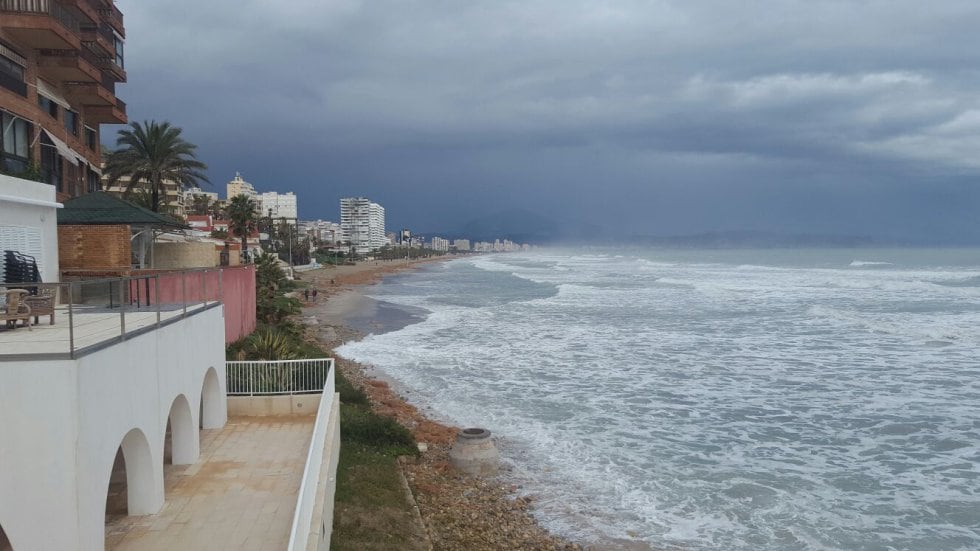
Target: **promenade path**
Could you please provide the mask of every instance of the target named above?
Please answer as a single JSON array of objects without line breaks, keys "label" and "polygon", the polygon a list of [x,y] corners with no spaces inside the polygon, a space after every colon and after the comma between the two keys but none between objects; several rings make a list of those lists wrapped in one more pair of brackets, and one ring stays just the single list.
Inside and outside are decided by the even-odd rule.
[{"label": "promenade path", "polygon": [[[315,419],[311,415],[283,417],[231,417],[224,428],[201,431],[201,457],[197,463],[183,466],[165,465],[165,505],[158,515],[128,516],[118,513],[107,513],[106,548],[118,550],[255,550],[284,549],[288,543],[294,510]],[[110,484],[110,509],[116,500]]]}]

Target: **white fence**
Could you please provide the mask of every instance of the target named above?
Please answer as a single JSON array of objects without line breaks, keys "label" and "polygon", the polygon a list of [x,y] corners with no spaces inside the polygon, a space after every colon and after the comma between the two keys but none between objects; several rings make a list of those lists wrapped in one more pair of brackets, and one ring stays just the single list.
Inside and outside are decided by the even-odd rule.
[{"label": "white fence", "polygon": [[306,463],[294,513],[289,543],[287,547],[288,551],[306,551],[310,548],[324,551],[329,550],[333,519],[333,506],[336,483],[336,471],[339,458],[340,437],[339,418],[339,401],[334,394],[334,372],[331,368],[322,389],[322,393]]},{"label": "white fence", "polygon": [[323,392],[329,377],[331,396],[333,392],[333,375],[334,359],[312,359],[269,361],[226,361],[227,391],[228,396],[247,396],[308,394]]}]

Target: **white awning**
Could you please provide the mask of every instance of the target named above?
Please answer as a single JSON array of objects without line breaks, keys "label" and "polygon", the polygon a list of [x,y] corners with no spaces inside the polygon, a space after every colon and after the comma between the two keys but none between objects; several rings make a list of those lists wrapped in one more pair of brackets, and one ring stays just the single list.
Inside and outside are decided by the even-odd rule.
[{"label": "white awning", "polygon": [[90,163],[88,163],[89,169],[90,171],[95,173],[96,174],[101,178],[103,174],[101,170],[97,167],[94,165]]},{"label": "white awning", "polygon": [[42,128],[42,130],[46,136],[50,139],[58,151],[60,155],[73,164],[77,166],[79,163],[79,158],[84,158],[83,156],[73,150],[64,142],[47,130]]},{"label": "white awning", "polygon": [[38,78],[37,81],[37,88],[38,92],[51,100],[55,103],[66,109],[71,109],[69,102],[59,93],[55,87],[45,83],[42,79]]}]

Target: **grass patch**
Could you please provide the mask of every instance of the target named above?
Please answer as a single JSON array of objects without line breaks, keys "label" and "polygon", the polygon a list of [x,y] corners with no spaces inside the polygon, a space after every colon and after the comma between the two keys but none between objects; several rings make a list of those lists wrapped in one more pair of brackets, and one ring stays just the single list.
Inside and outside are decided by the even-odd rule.
[{"label": "grass patch", "polygon": [[418,455],[417,445],[411,433],[394,419],[378,415],[366,407],[351,405],[342,406],[340,419],[341,427],[341,438],[342,446],[346,444],[370,446],[380,453],[395,457],[399,455]]},{"label": "grass patch", "polygon": [[371,410],[367,396],[362,389],[355,387],[338,371],[336,375],[336,388],[341,394],[340,420],[341,434],[341,447],[338,468],[333,531],[330,549],[339,551],[358,550],[418,549],[424,535],[419,535],[413,511],[401,482],[397,460],[399,455],[419,455],[417,444],[409,431],[391,418],[380,416]]}]

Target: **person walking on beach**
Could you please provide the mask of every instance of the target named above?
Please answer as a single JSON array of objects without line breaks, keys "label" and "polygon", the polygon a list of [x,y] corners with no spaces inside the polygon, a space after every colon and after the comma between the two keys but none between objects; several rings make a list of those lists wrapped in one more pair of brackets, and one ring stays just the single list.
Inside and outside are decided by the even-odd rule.
[{"label": "person walking on beach", "polygon": [[313,299],[313,303],[316,304],[318,291],[316,288],[313,288],[312,295]]},{"label": "person walking on beach", "polygon": [[309,289],[304,289],[304,293],[303,291],[305,301],[309,303],[310,293]]}]

